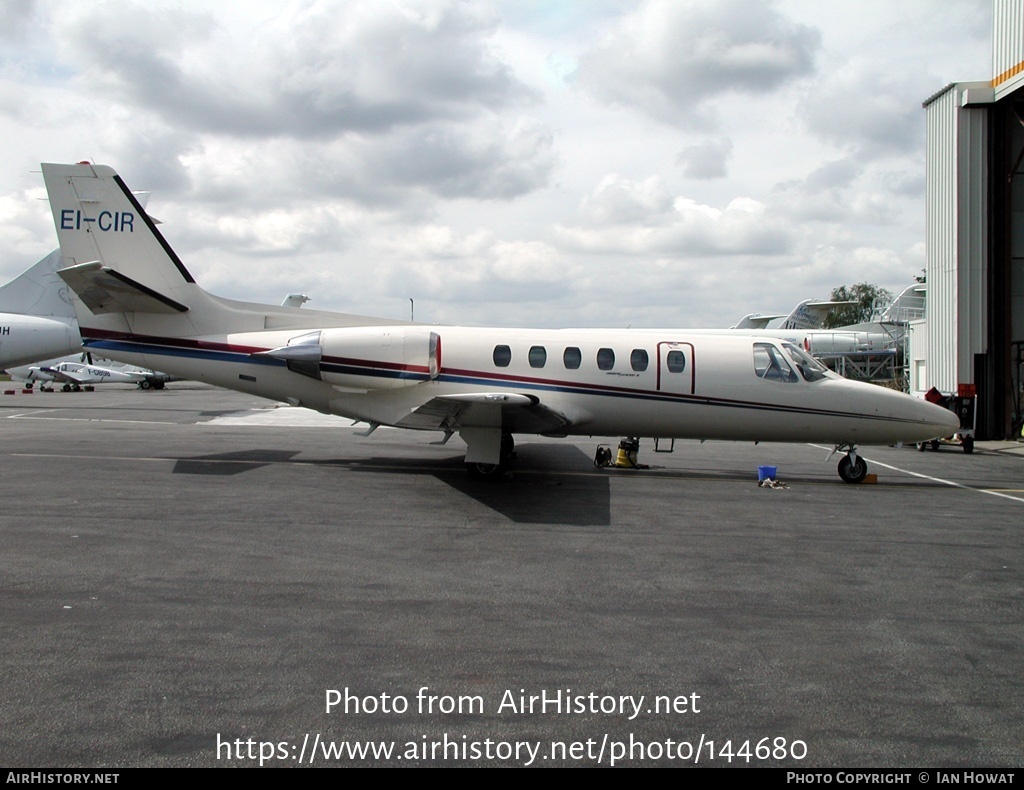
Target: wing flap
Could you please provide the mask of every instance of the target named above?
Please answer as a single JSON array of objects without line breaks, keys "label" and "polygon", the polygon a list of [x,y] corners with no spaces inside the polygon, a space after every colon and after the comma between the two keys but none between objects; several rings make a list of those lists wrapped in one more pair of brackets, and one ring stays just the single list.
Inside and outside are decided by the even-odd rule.
[{"label": "wing flap", "polygon": [[571,421],[564,414],[541,403],[536,396],[509,392],[486,393],[478,392],[437,396],[416,408],[397,423],[398,427],[418,429],[456,431],[466,427],[498,428],[507,433],[554,433],[565,428]]}]

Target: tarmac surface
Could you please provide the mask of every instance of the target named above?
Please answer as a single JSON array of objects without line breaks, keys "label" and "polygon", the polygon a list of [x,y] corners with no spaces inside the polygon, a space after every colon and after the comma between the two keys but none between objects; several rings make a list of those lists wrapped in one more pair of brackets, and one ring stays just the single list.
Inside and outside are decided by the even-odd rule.
[{"label": "tarmac surface", "polygon": [[[499,483],[474,481],[463,470],[461,440],[433,446],[439,435],[381,429],[364,438],[347,422],[184,381],[148,393],[115,384],[92,392],[0,395],[2,513],[0,517],[0,767],[109,769],[150,766],[676,765],[913,768],[1024,768],[1024,455],[1016,443],[981,443],[972,455],[958,449],[862,448],[877,484],[844,485],[827,448],[805,445],[677,442],[671,455],[642,444],[639,470],[595,468],[594,449],[620,437],[573,440],[518,437],[516,471]],[[759,465],[775,465],[782,489],[758,487]]]}]

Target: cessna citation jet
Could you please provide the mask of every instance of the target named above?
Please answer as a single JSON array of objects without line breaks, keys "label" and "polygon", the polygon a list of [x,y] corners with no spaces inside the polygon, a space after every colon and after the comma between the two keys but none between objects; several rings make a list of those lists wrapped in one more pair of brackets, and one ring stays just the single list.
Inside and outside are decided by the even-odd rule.
[{"label": "cessna citation jet", "polygon": [[513,434],[647,437],[831,443],[843,455],[838,473],[847,483],[863,481],[868,467],[856,451],[857,445],[924,441],[952,434],[959,425],[953,412],[898,392],[835,377],[794,344],[769,338],[751,338],[726,330],[716,335],[692,334],[686,330],[542,330],[441,326],[223,299],[203,291],[117,173],[110,166],[42,164],[64,264],[58,273],[74,293],[83,346],[110,358],[367,423],[367,435],[381,425],[442,432],[444,442],[457,432],[467,446],[465,461],[475,476],[499,477],[512,463]]}]

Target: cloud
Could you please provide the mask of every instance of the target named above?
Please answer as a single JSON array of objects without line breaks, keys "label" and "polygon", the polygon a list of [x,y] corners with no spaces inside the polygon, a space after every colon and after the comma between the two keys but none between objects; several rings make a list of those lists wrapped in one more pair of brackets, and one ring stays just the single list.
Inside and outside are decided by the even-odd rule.
[{"label": "cloud", "polygon": [[531,101],[536,97],[491,50],[487,42],[500,21],[482,6],[454,1],[427,4],[356,0],[344,3],[295,2],[267,22],[247,29],[220,27],[210,15],[174,8],[120,3],[88,6],[88,11],[71,9],[62,25],[62,40],[82,74],[81,78],[128,103],[145,107],[176,126],[243,137],[281,135],[320,140],[349,132],[377,132],[408,124],[472,118],[484,109],[494,110]]},{"label": "cloud", "polygon": [[688,147],[682,150],[677,157],[677,163],[682,167],[684,174],[689,178],[704,180],[723,178],[727,175],[727,162],[733,148],[732,140],[725,138],[719,138],[705,141]]},{"label": "cloud", "polygon": [[760,94],[767,93],[811,72],[821,36],[814,29],[788,20],[767,0],[695,0],[683,4],[674,0],[648,0],[639,10],[624,19],[602,43],[581,55],[576,76],[578,85],[605,102],[636,108],[663,122],[693,126],[709,126],[712,122],[706,102],[723,93]]},{"label": "cloud", "polygon": [[0,3],[0,40],[4,41],[6,45],[20,45],[31,32],[32,25],[35,14],[35,0],[24,0],[12,1]]},{"label": "cloud", "polygon": [[861,160],[919,151],[923,147],[925,126],[921,102],[938,84],[935,78],[910,70],[893,70],[859,58],[854,58],[843,66],[822,76],[812,92],[801,103],[800,114],[810,131],[821,139],[857,155]]},{"label": "cloud", "polygon": [[657,176],[641,182],[633,182],[612,174],[605,178],[584,202],[580,214],[580,222],[574,225],[559,225],[555,231],[556,237],[567,247],[586,251],[637,255],[714,256],[746,254],[775,255],[786,252],[792,244],[792,234],[783,222],[770,216],[763,204],[750,198],[735,198],[722,210],[689,198],[671,195]]}]

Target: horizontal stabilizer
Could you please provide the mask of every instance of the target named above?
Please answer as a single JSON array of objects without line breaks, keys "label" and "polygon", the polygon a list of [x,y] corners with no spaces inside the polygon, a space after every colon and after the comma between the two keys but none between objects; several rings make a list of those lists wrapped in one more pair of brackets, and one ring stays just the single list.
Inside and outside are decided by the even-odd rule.
[{"label": "horizontal stabilizer", "polygon": [[93,314],[134,312],[143,313],[182,313],[188,311],[188,307],[143,285],[97,261],[72,266],[58,270],[58,274],[78,296]]}]

